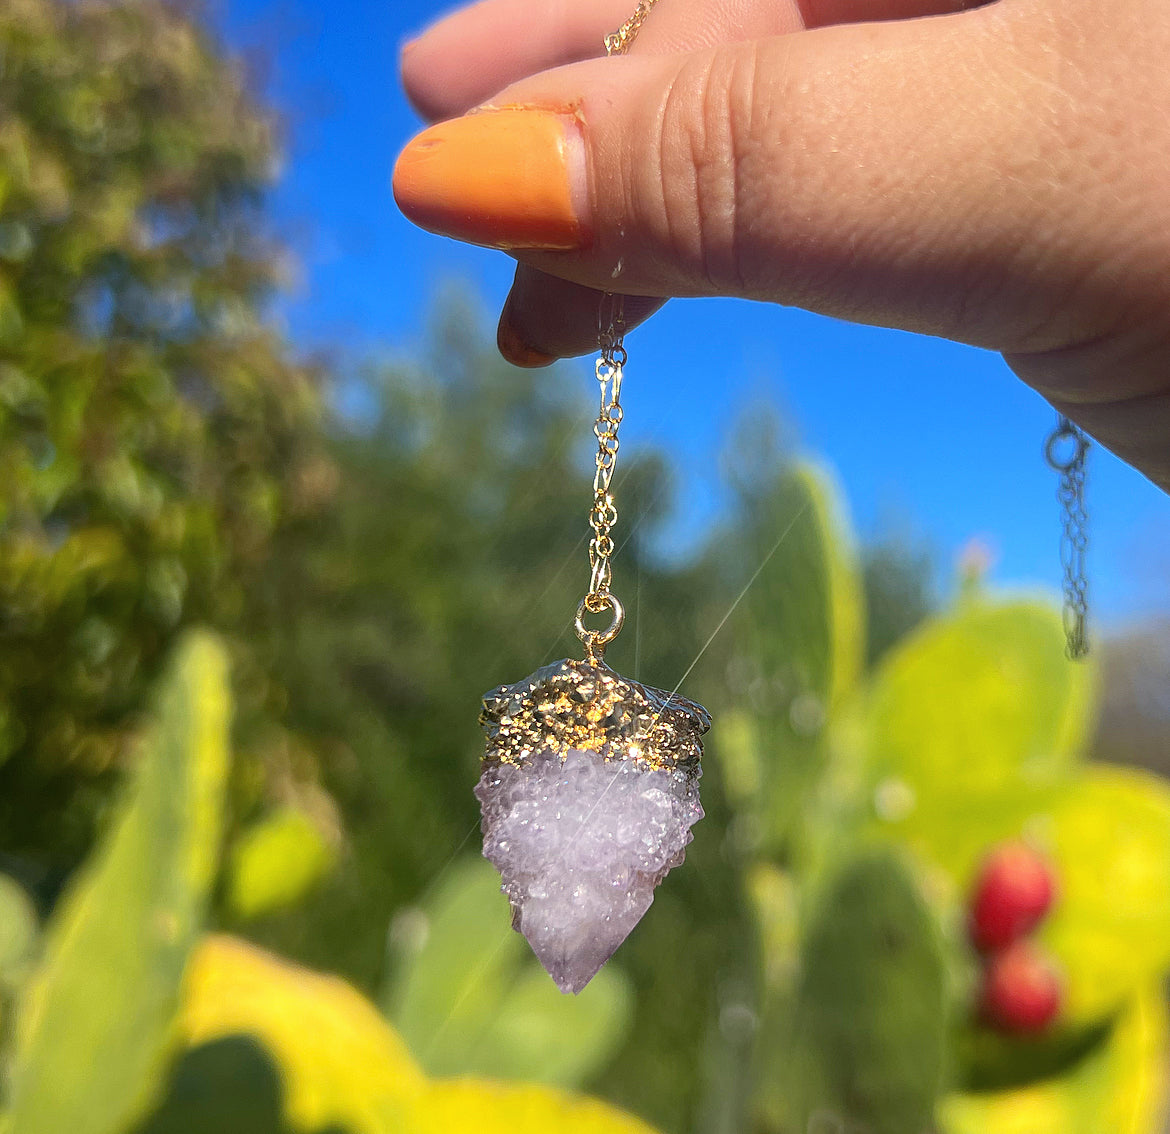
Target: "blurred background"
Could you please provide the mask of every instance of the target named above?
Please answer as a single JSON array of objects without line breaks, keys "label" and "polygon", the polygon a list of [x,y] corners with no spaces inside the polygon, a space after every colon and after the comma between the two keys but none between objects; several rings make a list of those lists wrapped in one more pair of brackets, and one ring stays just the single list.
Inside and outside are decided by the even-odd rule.
[{"label": "blurred background", "polygon": [[1170,500],[1107,453],[1093,451],[1089,471],[1093,655],[1083,664],[1064,659],[1056,481],[1041,452],[1056,415],[989,353],[746,303],[677,301],[628,339],[615,587],[630,616],[609,660],[625,674],[702,701],[713,713],[697,838],[628,942],[579,998],[561,997],[512,930],[494,871],[478,856],[478,701],[484,691],[579,650],[570,622],[584,588],[596,386],[588,361],[534,373],[509,368],[494,352],[494,319],[512,274],[510,260],[413,231],[396,213],[387,188],[394,155],[418,125],[396,85],[397,47],[439,12],[429,4],[0,0],[0,1129],[10,1134],[513,1132],[712,1134],[1160,1134],[1166,1127],[1170,939]]}]

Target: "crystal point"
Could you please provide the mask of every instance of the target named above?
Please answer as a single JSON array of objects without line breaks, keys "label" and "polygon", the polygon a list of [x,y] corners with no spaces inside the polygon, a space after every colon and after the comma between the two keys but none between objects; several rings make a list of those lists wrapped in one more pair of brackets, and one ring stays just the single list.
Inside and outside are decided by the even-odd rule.
[{"label": "crystal point", "polygon": [[484,854],[502,874],[502,888],[513,906],[513,920],[561,991],[578,993],[610,957],[650,907],[655,889],[671,868],[682,861],[692,825],[702,817],[696,774],[678,769],[650,767],[636,759],[606,759],[596,751],[570,749],[563,754],[544,748],[519,766],[505,763],[486,767],[475,790],[483,808]]},{"label": "crystal point", "polygon": [[543,667],[519,682],[494,689],[485,698],[480,720],[487,738],[482,774],[475,792],[481,803],[485,855],[502,874],[502,888],[511,902],[514,928],[521,931],[562,992],[579,992],[620,945],[652,904],[654,890],[671,868],[682,863],[693,825],[703,816],[698,794],[702,737],[711,724],[705,709],[688,699],[625,678],[600,662],[566,660]]}]

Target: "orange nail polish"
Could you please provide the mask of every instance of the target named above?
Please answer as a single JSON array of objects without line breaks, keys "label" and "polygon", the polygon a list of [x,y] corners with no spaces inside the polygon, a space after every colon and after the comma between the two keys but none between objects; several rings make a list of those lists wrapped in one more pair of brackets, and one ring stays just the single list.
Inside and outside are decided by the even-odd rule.
[{"label": "orange nail polish", "polygon": [[415,137],[400,155],[393,173],[393,194],[404,214],[421,227],[477,244],[504,249],[570,250],[588,243],[579,207],[584,181],[584,154],[579,123],[572,115],[534,108],[506,108],[476,112],[432,127]]}]

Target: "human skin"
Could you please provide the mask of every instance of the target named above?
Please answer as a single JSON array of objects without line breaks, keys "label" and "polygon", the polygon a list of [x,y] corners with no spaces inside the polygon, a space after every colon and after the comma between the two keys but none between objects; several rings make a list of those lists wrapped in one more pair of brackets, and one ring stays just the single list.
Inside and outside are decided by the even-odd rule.
[{"label": "human skin", "polygon": [[[520,262],[497,336],[504,356],[524,366],[595,350],[599,293],[620,282],[630,326],[647,317],[669,296],[723,295],[790,304],[842,318],[936,335],[999,351],[1018,375],[1106,446],[1170,491],[1170,9],[1163,0],[1005,0],[958,12],[954,0],[660,0],[625,59],[602,59],[601,40],[630,14],[631,0],[482,0],[443,19],[403,48],[402,73],[407,94],[426,119],[439,122],[489,107],[417,140],[405,149],[395,173],[395,194],[405,214],[426,227],[511,251]],[[491,176],[488,196],[472,177],[447,176],[451,170],[485,169]],[[524,159],[491,166],[505,139]],[[428,177],[426,161],[437,153],[444,175]]]}]

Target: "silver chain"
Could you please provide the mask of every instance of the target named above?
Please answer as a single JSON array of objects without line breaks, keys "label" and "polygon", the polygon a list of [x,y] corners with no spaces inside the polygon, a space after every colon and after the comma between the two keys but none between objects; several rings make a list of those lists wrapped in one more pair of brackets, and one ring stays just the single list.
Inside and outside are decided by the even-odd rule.
[{"label": "silver chain", "polygon": [[1088,437],[1066,416],[1060,415],[1057,425],[1046,441],[1044,452],[1048,465],[1059,474],[1057,497],[1061,506],[1062,520],[1060,555],[1063,571],[1063,619],[1067,656],[1074,660],[1082,658],[1089,652],[1087,629],[1088,609],[1088,581],[1086,571],[1087,532],[1088,516],[1085,504],[1086,461],[1089,445]]}]

